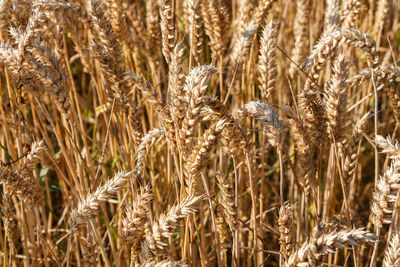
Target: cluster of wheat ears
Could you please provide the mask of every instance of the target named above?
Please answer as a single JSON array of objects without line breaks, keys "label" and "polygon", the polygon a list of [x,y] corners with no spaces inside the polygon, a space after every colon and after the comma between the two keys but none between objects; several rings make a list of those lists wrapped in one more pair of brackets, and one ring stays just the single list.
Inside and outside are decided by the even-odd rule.
[{"label": "cluster of wheat ears", "polygon": [[0,0],[0,182],[1,200],[0,263],[4,266],[345,266],[400,266],[400,144],[395,137],[400,132],[400,67],[400,0],[394,0],[101,0]]}]

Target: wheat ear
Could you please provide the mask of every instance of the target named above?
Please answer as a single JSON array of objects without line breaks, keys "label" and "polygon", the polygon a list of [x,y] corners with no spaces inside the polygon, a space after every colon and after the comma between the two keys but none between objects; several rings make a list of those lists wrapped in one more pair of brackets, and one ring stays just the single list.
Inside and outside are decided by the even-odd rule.
[{"label": "wheat ear", "polygon": [[[296,12],[294,24],[294,38],[295,40],[294,47],[291,52],[293,61],[298,64],[302,62],[306,56],[306,54],[308,51],[308,35],[310,15],[310,9],[307,3],[307,0],[297,0],[296,3]],[[294,78],[297,70],[297,65],[291,64],[289,69],[289,73],[292,78]]]},{"label": "wheat ear", "polygon": [[252,101],[244,105],[238,110],[237,114],[241,117],[252,117],[257,119],[261,121],[261,123],[264,127],[264,131],[268,139],[272,146],[280,148],[284,139],[285,134],[285,130],[283,125],[283,121],[279,120],[279,115],[272,106],[266,103],[256,100],[258,101]]},{"label": "wheat ear", "polygon": [[136,164],[135,171],[138,178],[143,179],[145,176],[145,169],[146,159],[148,154],[150,150],[153,145],[159,142],[164,138],[165,138],[165,129],[161,128],[157,128],[148,132],[142,139],[139,145],[137,153]]},{"label": "wheat ear", "polygon": [[345,28],[357,28],[356,26],[358,22],[360,14],[361,4],[362,1],[356,0],[346,0],[342,2],[341,13],[341,25]]},{"label": "wheat ear", "polygon": [[325,0],[326,5],[325,9],[324,18],[324,29],[327,29],[339,25],[340,20],[339,13],[339,9],[338,0]]},{"label": "wheat ear", "polygon": [[10,191],[16,194],[20,198],[29,202],[32,206],[41,205],[43,200],[42,190],[35,179],[31,172],[35,169],[35,165],[40,162],[40,157],[43,155],[47,148],[45,146],[43,141],[39,142],[34,142],[31,147],[31,150],[26,155],[23,163],[17,169],[13,169],[12,167],[5,164],[0,164],[0,181],[4,183]]},{"label": "wheat ear", "polygon": [[202,38],[203,32],[202,24],[201,5],[201,0],[188,0],[189,25],[190,33],[190,41],[191,53],[197,65],[200,65],[201,61],[201,55],[203,48],[203,36]]},{"label": "wheat ear", "polygon": [[167,63],[169,63],[171,59],[171,54],[174,48],[175,44],[175,28],[173,15],[172,8],[172,1],[170,0],[160,0],[159,9],[160,7],[160,15],[161,21],[160,21],[162,37],[162,50]]},{"label": "wheat ear", "polygon": [[77,208],[71,211],[71,221],[72,231],[76,231],[84,226],[88,224],[89,220],[91,219],[91,215],[95,214],[99,210],[99,205],[106,202],[119,190],[120,190],[130,177],[132,176],[133,172],[118,172],[113,178],[109,180],[102,186],[98,187],[94,193],[88,195],[85,199],[80,201]]},{"label": "wheat ear", "polygon": [[205,29],[206,34],[209,36],[210,40],[209,46],[211,47],[213,62],[215,62],[220,59],[223,55],[226,49],[227,44],[229,40],[230,25],[229,21],[230,17],[225,1],[219,0],[202,0],[202,10]]},{"label": "wheat ear", "polygon": [[232,115],[225,105],[216,98],[206,98],[206,106],[202,110],[200,117],[204,120],[212,120],[214,121],[225,120],[226,122],[225,126],[221,133],[221,137],[224,137],[220,140],[223,145],[223,149],[230,155],[239,157],[243,156],[243,152],[247,144],[247,139],[245,134],[239,123]]},{"label": "wheat ear", "polygon": [[315,266],[319,264],[323,256],[331,253],[335,253],[337,249],[343,249],[347,247],[346,244],[356,246],[360,246],[360,242],[365,243],[371,243],[377,240],[378,237],[366,231],[362,228],[354,229],[334,230],[327,233],[324,231],[325,227],[324,225],[317,225],[314,229],[312,239],[306,241],[295,251],[291,254],[285,265],[289,267],[296,266]]},{"label": "wheat ear", "polygon": [[381,228],[385,224],[390,224],[392,221],[392,215],[396,201],[397,197],[397,193],[400,187],[400,160],[396,158],[392,161],[391,165],[379,179],[377,182],[373,196],[373,200],[371,206],[371,210],[372,214],[371,219],[373,223],[377,229]]},{"label": "wheat ear", "polygon": [[200,196],[189,195],[183,199],[180,203],[173,206],[167,215],[161,215],[158,221],[153,224],[151,231],[148,231],[146,235],[146,242],[148,246],[154,253],[158,254],[167,248],[168,244],[163,241],[169,238],[179,226],[181,221],[185,218],[194,213],[198,210],[197,203],[203,198]]},{"label": "wheat ear", "polygon": [[186,95],[187,109],[186,114],[182,122],[182,128],[180,132],[180,136],[181,140],[183,146],[190,144],[196,122],[198,121],[201,108],[204,104],[206,89],[207,91],[208,84],[213,74],[215,74],[217,70],[214,66],[210,65],[206,65],[198,67],[191,70],[190,74],[187,76],[184,88]]},{"label": "wheat ear", "polygon": [[185,93],[184,89],[185,79],[185,75],[183,70],[184,66],[183,64],[184,60],[184,49],[182,43],[178,43],[175,47],[171,56],[171,61],[169,66],[168,85],[168,90],[171,96],[171,100],[170,105],[171,116],[177,128],[179,128],[185,115],[187,103],[185,99]]},{"label": "wheat ear", "polygon": [[327,93],[327,97],[325,101],[325,107],[328,120],[327,121],[327,129],[331,143],[340,143],[345,137],[345,124],[347,117],[347,90],[346,92],[347,86],[346,81],[348,77],[348,73],[347,64],[344,60],[344,55],[340,54],[337,60],[334,65],[333,70],[333,74],[328,87]]},{"label": "wheat ear", "polygon": [[149,212],[150,203],[153,199],[153,195],[150,191],[150,189],[147,185],[147,187],[141,188],[140,193],[138,193],[134,202],[133,207],[126,210],[126,216],[122,222],[123,227],[120,237],[124,243],[135,243],[141,238],[144,233],[144,225],[148,218]]},{"label": "wheat ear", "polygon": [[356,167],[360,142],[361,142],[362,134],[365,128],[367,119],[372,115],[370,113],[366,113],[364,116],[359,119],[353,129],[352,138],[351,136],[350,142],[347,147],[347,151],[345,151],[344,161],[343,168],[343,174],[342,176],[344,181],[347,188],[353,177]]},{"label": "wheat ear", "polygon": [[99,253],[98,246],[93,237],[90,233],[86,239],[82,241],[82,256],[81,261],[82,259],[82,265],[85,267],[92,267],[97,266],[98,262],[98,255]]},{"label": "wheat ear", "polygon": [[315,83],[318,79],[323,66],[327,60],[332,58],[333,54],[333,51],[345,44],[349,44],[361,49],[366,53],[368,66],[372,68],[376,67],[379,59],[376,50],[376,45],[374,40],[366,34],[354,29],[334,28],[325,33],[323,37],[313,49],[310,56],[307,58],[302,66],[303,69],[309,69],[309,76],[312,80],[308,79],[305,88],[307,90],[315,88],[316,84]]},{"label": "wheat ear", "polygon": [[221,199],[221,204],[223,208],[223,211],[224,217],[229,226],[230,229],[232,233],[235,231],[237,223],[237,213],[235,209],[235,204],[233,184],[229,177],[225,175],[217,174],[216,177],[218,182],[218,186],[221,192],[222,200]]},{"label": "wheat ear", "polygon": [[400,240],[399,233],[397,232],[392,235],[390,242],[386,250],[385,251],[385,255],[383,261],[383,266],[386,267],[399,267],[400,265]]},{"label": "wheat ear", "polygon": [[272,94],[275,89],[276,79],[276,56],[277,34],[277,24],[272,21],[270,21],[264,28],[260,42],[261,43],[260,52],[258,63],[259,80],[261,95],[263,101],[270,101]]},{"label": "wheat ear", "polygon": [[280,233],[279,244],[280,242],[280,253],[282,253],[286,258],[290,253],[292,248],[293,242],[293,215],[292,206],[290,203],[286,203],[280,207],[279,213],[278,224],[278,229]]},{"label": "wheat ear", "polygon": [[299,183],[303,190],[306,195],[308,195],[310,191],[313,181],[311,180],[315,171],[315,163],[312,159],[314,155],[315,149],[310,137],[305,125],[303,121],[293,109],[287,106],[286,105],[283,109],[290,119],[292,121],[293,131],[292,131],[295,142],[296,150],[298,154],[298,163],[297,172],[298,170]]}]

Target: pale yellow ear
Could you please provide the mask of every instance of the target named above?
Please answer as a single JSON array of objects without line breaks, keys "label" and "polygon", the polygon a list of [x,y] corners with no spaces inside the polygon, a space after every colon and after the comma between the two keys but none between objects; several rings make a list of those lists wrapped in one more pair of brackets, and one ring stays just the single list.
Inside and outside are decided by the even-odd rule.
[{"label": "pale yellow ear", "polygon": [[400,154],[399,134],[400,110],[399,90],[400,80],[400,0],[319,0],[14,0],[0,0],[0,265],[5,266],[99,266],[112,267],[213,266],[284,267],[339,266],[400,266],[399,224]]}]

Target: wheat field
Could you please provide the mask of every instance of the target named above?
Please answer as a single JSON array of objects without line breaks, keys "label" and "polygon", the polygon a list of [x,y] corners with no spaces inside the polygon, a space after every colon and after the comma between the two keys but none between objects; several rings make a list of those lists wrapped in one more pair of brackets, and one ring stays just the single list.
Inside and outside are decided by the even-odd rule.
[{"label": "wheat field", "polygon": [[1,193],[0,262],[2,266],[160,266],[356,266],[400,266],[399,198],[400,194],[400,67],[400,0],[34,0],[0,0],[0,189]]}]

